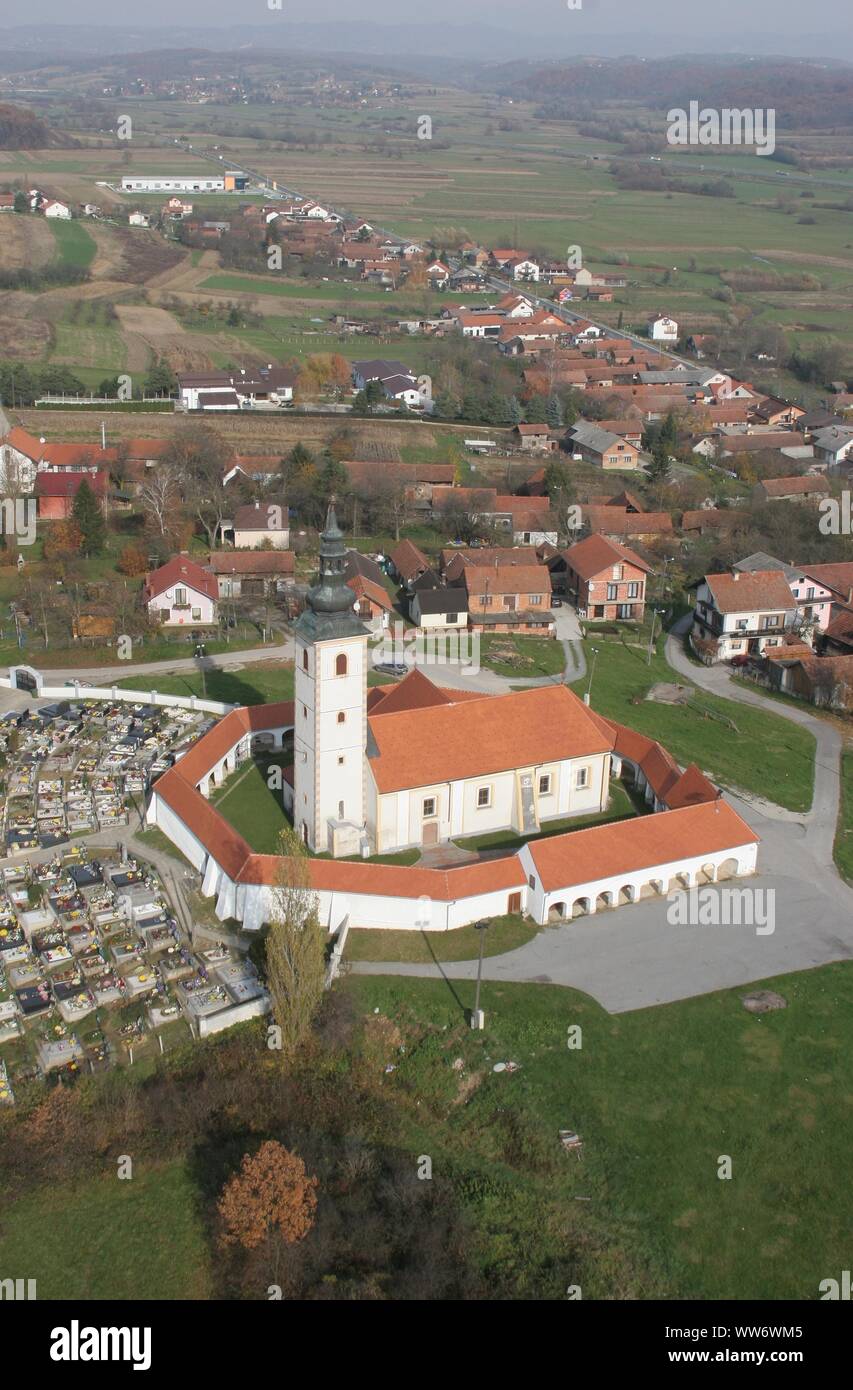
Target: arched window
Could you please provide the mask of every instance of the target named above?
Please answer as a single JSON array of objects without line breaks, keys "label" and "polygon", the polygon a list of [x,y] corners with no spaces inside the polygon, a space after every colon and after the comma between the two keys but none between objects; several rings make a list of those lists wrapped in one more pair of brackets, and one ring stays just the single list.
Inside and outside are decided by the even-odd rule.
[{"label": "arched window", "polygon": [[335,672],[337,676],[343,676],[347,674],[348,662],[346,654],[340,652],[335,659]]},{"label": "arched window", "polygon": [[337,723],[341,724],[345,723],[346,719],[346,715],[344,711],[340,711],[337,715]]},{"label": "arched window", "polygon": [[307,648],[303,648],[302,657],[302,663],[303,669],[307,671],[309,667],[309,664]]}]

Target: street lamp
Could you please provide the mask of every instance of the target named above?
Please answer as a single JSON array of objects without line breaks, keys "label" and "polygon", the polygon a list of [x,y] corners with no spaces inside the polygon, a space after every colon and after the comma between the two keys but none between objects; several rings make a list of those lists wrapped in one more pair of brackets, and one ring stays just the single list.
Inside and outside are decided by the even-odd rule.
[{"label": "street lamp", "polygon": [[590,648],[592,656],[592,662],[587,692],[585,696],[585,704],[590,705],[591,691],[597,657],[599,650],[596,646]]},{"label": "street lamp", "polygon": [[480,1009],[480,992],[485,933],[490,924],[489,920],[481,920],[474,924],[476,929],[479,933],[479,953],[474,1008],[471,1015],[470,1024],[472,1029],[480,1030],[484,1029],[484,1013]]}]

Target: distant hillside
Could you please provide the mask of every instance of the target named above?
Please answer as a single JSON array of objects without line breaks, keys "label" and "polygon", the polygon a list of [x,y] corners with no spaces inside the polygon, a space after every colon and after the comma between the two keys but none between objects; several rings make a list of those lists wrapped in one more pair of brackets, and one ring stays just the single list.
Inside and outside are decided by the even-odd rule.
[{"label": "distant hillside", "polygon": [[10,150],[31,149],[41,149],[58,146],[68,147],[76,143],[72,138],[57,133],[42,119],[26,108],[0,102],[0,149]]},{"label": "distant hillside", "polygon": [[792,129],[808,125],[814,128],[841,128],[853,125],[853,68],[786,59],[750,60],[734,57],[709,58],[690,56],[646,62],[629,59],[602,62],[587,59],[538,65],[527,62],[508,63],[483,74],[480,86],[503,94],[529,100],[533,92],[539,103],[538,114],[549,119],[590,119],[591,108],[604,102],[636,103],[665,110],[670,106],[687,108],[692,98],[712,107],[775,108],[777,130]]}]

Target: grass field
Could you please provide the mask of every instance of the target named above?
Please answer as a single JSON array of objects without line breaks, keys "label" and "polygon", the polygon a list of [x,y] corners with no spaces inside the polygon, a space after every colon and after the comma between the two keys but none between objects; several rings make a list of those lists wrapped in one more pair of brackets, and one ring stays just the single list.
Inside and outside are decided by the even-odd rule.
[{"label": "grass field", "polygon": [[853,749],[848,748],[843,752],[841,762],[841,802],[834,846],[834,860],[839,871],[849,882],[853,883]]},{"label": "grass field", "polygon": [[[476,959],[480,949],[480,931],[473,925],[445,932],[427,932],[360,929],[352,928],[348,934],[345,955],[346,960],[357,961],[430,963],[434,961],[448,962]],[[483,940],[483,957],[498,955],[518,948],[534,938],[540,929],[515,914],[491,919]]]},{"label": "grass field", "polygon": [[[753,793],[793,810],[807,810],[811,805],[814,774],[815,739],[811,733],[786,718],[699,692],[686,704],[659,703],[645,698],[654,684],[679,680],[666,661],[661,640],[648,666],[641,636],[636,644],[599,637],[585,643],[588,669],[592,666],[591,645],[599,649],[592,681],[592,708],[661,742],[683,766],[693,761],[723,786]],[[572,686],[581,697],[590,683],[588,676]]]},{"label": "grass field", "polygon": [[480,662],[482,666],[505,678],[530,678],[561,675],[565,666],[565,653],[560,641],[546,638],[518,636],[508,635],[485,636],[480,638]]},{"label": "grass field", "polygon": [[[433,1163],[479,1168],[480,1184],[471,1206],[494,1261],[544,1277],[552,1298],[564,1296],[566,1283],[581,1283],[583,1298],[816,1299],[820,1281],[845,1265],[853,1198],[846,1176],[847,1125],[839,1120],[853,1102],[853,1061],[848,1022],[853,1001],[853,965],[845,963],[771,982],[790,1006],[760,1018],[744,1012],[739,989],[614,1017],[584,995],[548,986],[485,983],[480,1001],[486,1012],[486,1033],[470,1033],[460,1011],[472,1004],[474,983],[352,977],[345,983],[367,1015],[377,1007],[397,1024],[406,1040],[427,1025],[427,1040],[399,1059],[394,1083],[409,1143],[423,1138],[414,1098],[432,1096],[446,1118],[429,1136]],[[584,1141],[583,1160],[558,1153],[557,1130],[573,1128]],[[448,1064],[462,1054],[469,1092],[464,1107],[452,1102],[461,1083]],[[492,1061],[512,1058],[522,1069],[513,1076],[493,1076]],[[568,1027],[582,1027],[582,1048],[567,1049]],[[602,1228],[610,1230],[609,1254],[592,1252]],[[717,1177],[721,1154],[732,1157],[732,1180]]]},{"label": "grass field", "polygon": [[96,243],[84,225],[78,220],[65,221],[58,219],[51,219],[49,224],[56,241],[58,256],[62,263],[80,269],[88,269],[95,257]]},{"label": "grass field", "polygon": [[0,1262],[5,1270],[19,1271],[36,1280],[39,1300],[61,1300],[74,1296],[85,1300],[204,1299],[210,1295],[209,1261],[204,1232],[196,1214],[197,1196],[187,1165],[179,1161],[136,1167],[131,1180],[119,1180],[115,1175],[95,1174],[83,1184],[61,1185],[20,1200],[5,1209],[0,1240]]}]

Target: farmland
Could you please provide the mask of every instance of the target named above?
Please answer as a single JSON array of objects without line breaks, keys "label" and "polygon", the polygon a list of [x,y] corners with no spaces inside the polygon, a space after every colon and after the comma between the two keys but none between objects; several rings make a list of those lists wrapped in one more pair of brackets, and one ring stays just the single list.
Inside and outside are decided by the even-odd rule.
[{"label": "farmland", "polygon": [[[619,148],[582,132],[575,123],[537,118],[532,102],[516,100],[510,112],[494,95],[443,87],[417,91],[404,98],[383,99],[352,110],[312,102],[309,107],[205,106],[203,122],[196,107],[178,102],[128,101],[135,128],[132,146],[1,153],[0,178],[39,180],[68,198],[95,199],[110,208],[129,202],[97,180],[118,183],[123,173],[211,172],[198,150],[215,139],[229,165],[262,169],[267,178],[370,218],[377,226],[438,244],[461,233],[486,244],[514,244],[558,258],[576,244],[591,265],[622,267],[628,285],[594,312],[600,321],[632,327],[663,306],[677,317],[685,333],[751,324],[781,329],[789,345],[807,351],[827,332],[843,340],[853,302],[853,254],[845,169],[824,180],[820,168],[772,169],[769,161],[737,150],[693,157],[663,146],[662,167],[676,182],[674,192],[620,187],[608,162]],[[325,320],[345,300],[348,313],[399,315],[413,310],[412,296],[344,282],[254,276],[222,269],[216,250],[186,253],[157,234],[100,225],[90,231],[98,252],[69,245],[61,253],[91,268],[94,292],[108,280],[111,294],[137,286],[153,307],[175,296],[191,307],[227,299],[252,306],[262,319],[258,327],[230,331],[225,342],[206,341],[200,329],[183,324],[160,345],[121,321],[126,360],[136,363],[160,349],[178,369],[324,350],[361,356],[357,342],[341,342]],[[680,190],[677,179],[694,173],[724,179],[730,196],[714,197]],[[761,379],[778,392],[803,395],[803,386],[782,369],[764,366]],[[247,198],[213,194],[202,199],[205,216],[227,217]],[[724,277],[747,270],[765,272],[761,288],[731,291]],[[661,135],[662,113],[638,108],[645,130]],[[433,140],[417,139],[417,121],[423,110],[432,115]],[[597,113],[602,124],[619,118],[619,107]],[[153,209],[160,199],[134,196],[134,205]],[[407,361],[420,368],[417,348],[409,343]],[[799,137],[803,151],[812,148],[805,131]],[[195,145],[193,151],[174,144],[177,137]],[[155,241],[167,257],[155,264]],[[799,289],[780,277],[800,277]]]}]

